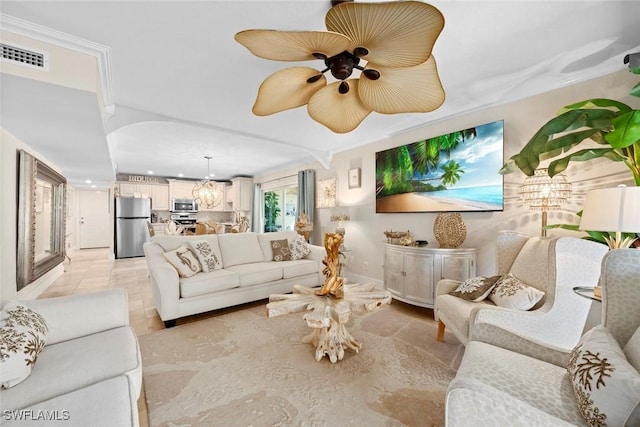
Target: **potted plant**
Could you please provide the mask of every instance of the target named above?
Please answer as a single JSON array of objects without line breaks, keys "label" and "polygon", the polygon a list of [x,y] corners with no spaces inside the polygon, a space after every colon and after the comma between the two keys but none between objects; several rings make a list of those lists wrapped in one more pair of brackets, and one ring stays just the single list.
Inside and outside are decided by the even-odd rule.
[{"label": "potted plant", "polygon": [[[528,142],[519,153],[511,157],[498,173],[505,175],[512,172],[517,168],[527,175],[532,176],[542,160],[558,157],[587,140],[591,140],[598,144],[599,148],[585,148],[551,161],[548,167],[548,172],[551,177],[565,170],[571,161],[586,161],[598,158],[607,158],[613,161],[623,161],[633,174],[635,185],[640,185],[640,111],[616,100],[598,98],[589,99],[566,106],[562,113],[548,121]],[[640,97],[640,83],[631,90],[631,95]],[[635,74],[640,74],[640,66],[630,63],[630,70]],[[626,56],[625,63],[629,62],[629,55]]]},{"label": "potted plant", "polygon": [[[566,106],[560,114],[547,122],[539,129],[518,154],[511,157],[500,170],[500,174],[507,174],[519,169],[528,176],[532,176],[542,160],[553,159],[548,166],[548,173],[551,177],[565,170],[571,161],[586,161],[598,158],[604,158],[624,163],[632,173],[636,187],[640,185],[640,111],[616,100],[597,98],[589,99]],[[629,64],[630,71],[635,74],[640,74],[640,52],[625,56],[624,62]],[[590,239],[606,244],[606,237],[610,233],[597,231],[587,231]],[[583,148],[567,155],[566,152],[584,142],[589,139],[597,144],[598,148]],[[546,228],[560,228],[578,231],[578,224],[555,224]],[[640,97],[640,83],[631,90],[630,95]],[[624,238],[634,234],[623,233]],[[576,214],[581,217],[581,211]]]}]

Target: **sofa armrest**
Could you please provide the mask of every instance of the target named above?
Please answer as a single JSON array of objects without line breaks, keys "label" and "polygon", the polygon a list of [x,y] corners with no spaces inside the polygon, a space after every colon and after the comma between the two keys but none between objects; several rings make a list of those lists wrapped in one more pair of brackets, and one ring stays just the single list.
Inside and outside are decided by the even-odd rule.
[{"label": "sofa armrest", "polygon": [[481,323],[472,327],[470,333],[470,340],[479,341],[509,350],[562,367],[566,367],[569,360],[569,352],[563,349],[522,337],[506,329],[491,324]]},{"label": "sofa armrest", "polygon": [[44,317],[50,327],[50,331],[46,344],[53,344],[119,327],[127,326],[129,322],[129,316],[128,299],[126,290],[118,288],[105,291],[61,297],[38,299],[21,302],[30,307]]},{"label": "sofa armrest", "polygon": [[310,259],[318,261],[323,261],[326,256],[326,251],[324,247],[316,245],[311,245],[311,244],[307,246],[311,249],[310,253],[305,256],[305,259]]}]

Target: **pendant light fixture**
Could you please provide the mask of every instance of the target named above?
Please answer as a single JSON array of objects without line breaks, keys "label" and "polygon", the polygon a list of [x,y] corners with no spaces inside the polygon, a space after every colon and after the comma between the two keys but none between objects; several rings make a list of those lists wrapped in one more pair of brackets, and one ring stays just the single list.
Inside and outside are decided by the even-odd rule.
[{"label": "pendant light fixture", "polygon": [[205,179],[197,183],[192,190],[192,194],[195,200],[197,201],[199,208],[210,209],[217,207],[222,202],[224,189],[222,185],[214,181],[209,180],[211,176],[210,171],[210,164],[211,156],[204,156],[207,161],[207,175]]}]

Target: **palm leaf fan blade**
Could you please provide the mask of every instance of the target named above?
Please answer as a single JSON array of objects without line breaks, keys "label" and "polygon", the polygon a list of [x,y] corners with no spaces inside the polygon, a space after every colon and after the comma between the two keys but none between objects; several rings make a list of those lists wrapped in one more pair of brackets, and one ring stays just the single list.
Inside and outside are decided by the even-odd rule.
[{"label": "palm leaf fan blade", "polygon": [[325,126],[336,133],[346,133],[351,131],[357,127],[370,113],[372,110],[362,103],[358,95],[358,80],[350,79],[346,81],[348,82],[350,89],[346,94],[341,94],[337,88],[342,82],[337,82],[326,86],[315,93],[311,98],[307,106],[308,112],[311,118]]},{"label": "palm leaf fan blade", "polygon": [[266,59],[282,61],[301,61],[318,59],[312,54],[320,53],[330,57],[342,52],[350,46],[350,40],[341,34],[316,31],[288,31],[266,30],[245,30],[235,34],[235,40],[244,46],[256,56]]},{"label": "palm leaf fan blade", "polygon": [[[310,98],[319,90],[326,85],[326,77],[317,70],[307,67],[292,67],[274,73],[265,79],[259,89],[256,101],[253,107],[253,114],[260,116],[264,116],[299,107],[308,103]],[[307,79],[318,75],[320,76],[318,80],[312,83],[308,83]]]},{"label": "palm leaf fan blade", "polygon": [[406,67],[420,64],[427,60],[431,54],[435,42],[444,26],[444,19],[439,10],[428,4],[415,1],[401,1],[403,2],[373,3],[343,3],[331,9],[326,15],[325,22],[327,30],[343,34],[352,40],[350,51],[357,47],[365,47],[370,52],[362,58],[374,64],[390,67]]},{"label": "palm leaf fan blade", "polygon": [[445,95],[437,71],[435,59],[431,57],[425,62],[417,66],[402,68],[390,68],[376,67],[380,72],[380,78],[376,80],[371,80],[365,77],[360,79],[360,83],[358,93],[363,102],[377,112],[387,114],[418,112],[430,112],[440,107],[444,101]]}]

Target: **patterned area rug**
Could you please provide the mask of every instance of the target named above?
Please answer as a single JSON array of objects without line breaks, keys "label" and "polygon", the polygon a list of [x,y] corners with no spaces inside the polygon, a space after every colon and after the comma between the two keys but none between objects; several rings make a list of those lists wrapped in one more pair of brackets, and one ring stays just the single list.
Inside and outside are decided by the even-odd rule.
[{"label": "patterned area rug", "polygon": [[359,353],[346,352],[343,360],[332,365],[326,357],[316,363],[313,346],[301,342],[301,338],[310,332],[300,312],[269,319],[266,314],[266,307],[261,304],[141,336],[140,345],[143,357],[143,378],[151,426],[383,426],[443,426],[445,390],[454,374],[463,350],[463,346],[447,334],[445,343],[436,343],[436,325],[426,312],[395,302],[370,313],[357,315],[347,328],[363,346]]}]

